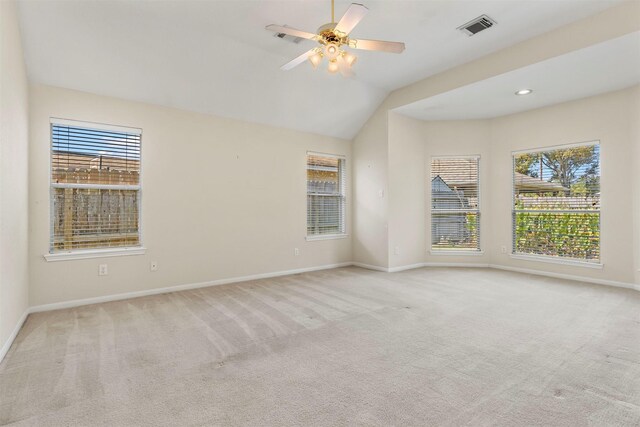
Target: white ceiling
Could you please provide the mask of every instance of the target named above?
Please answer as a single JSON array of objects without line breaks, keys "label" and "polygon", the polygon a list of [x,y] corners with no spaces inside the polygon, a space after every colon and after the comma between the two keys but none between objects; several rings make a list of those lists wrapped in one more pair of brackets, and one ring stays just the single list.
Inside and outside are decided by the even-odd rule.
[{"label": "white ceiling", "polygon": [[[424,120],[459,120],[492,118],[542,107],[633,86],[640,83],[640,31],[631,34],[557,57],[419,101],[396,109],[401,114]],[[534,90],[531,94],[524,96],[516,96],[515,91],[526,88]]]},{"label": "white ceiling", "polygon": [[[387,1],[361,0],[371,11],[353,33],[354,37],[404,41],[408,49],[401,55],[359,51],[355,78],[347,79],[312,70],[308,63],[288,72],[279,71],[279,66],[313,46],[311,41],[296,45],[276,38],[263,28],[269,23],[286,24],[310,32],[330,20],[330,0],[264,1],[193,1],[189,0],[153,1],[20,0],[20,13],[26,62],[31,81],[51,85],[344,138],[352,138],[390,91],[455,66],[601,11],[622,0],[609,0]],[[470,38],[456,30],[458,26],[485,12],[499,23],[494,28]],[[336,15],[340,16],[352,1],[336,0]]]}]

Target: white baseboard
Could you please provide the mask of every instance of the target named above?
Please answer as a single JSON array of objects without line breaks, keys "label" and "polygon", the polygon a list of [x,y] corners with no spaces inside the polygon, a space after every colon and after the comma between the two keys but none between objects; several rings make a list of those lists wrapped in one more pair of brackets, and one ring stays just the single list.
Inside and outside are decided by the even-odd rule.
[{"label": "white baseboard", "polygon": [[401,266],[387,268],[387,267],[376,266],[357,262],[353,262],[352,265],[355,266],[371,270],[391,273],[404,271],[418,268],[429,267],[457,267],[480,268],[484,268],[489,267],[489,264],[483,263],[432,263],[428,262],[424,263],[419,263]]},{"label": "white baseboard", "polygon": [[640,285],[631,283],[586,277],[574,275],[550,272],[516,267],[506,266],[495,264],[490,264],[489,267],[492,268],[502,270],[549,277],[596,284],[637,290],[640,291]]},{"label": "white baseboard", "polygon": [[366,269],[384,272],[389,272],[389,268],[383,267],[356,262],[352,262],[351,265]]},{"label": "white baseboard", "polygon": [[388,272],[398,272],[412,269],[421,268],[425,266],[425,263],[417,263],[415,264],[407,265],[403,266],[393,267],[388,268]]},{"label": "white baseboard", "polygon": [[388,268],[355,262],[352,265],[367,269],[391,273],[424,267],[440,267],[463,268],[492,268],[502,270],[549,277],[603,285],[631,289],[640,291],[640,285],[636,284],[609,280],[557,273],[515,267],[505,266],[497,264],[479,263],[438,263],[428,262],[415,264],[404,266]]},{"label": "white baseboard", "polygon": [[362,268],[378,271],[390,273],[403,271],[413,269],[425,267],[425,263],[418,263],[409,265],[393,267],[388,267],[390,268],[355,262],[353,262],[352,265]]},{"label": "white baseboard", "polygon": [[179,285],[161,288],[157,288],[139,291],[88,298],[34,306],[29,309],[29,313],[41,312],[69,308],[93,304],[115,301],[133,298],[200,288],[234,283],[289,275],[336,268],[350,266],[354,264],[350,262],[341,263],[297,269],[229,278],[203,282]]},{"label": "white baseboard", "polygon": [[432,262],[423,263],[425,267],[450,267],[473,268],[486,268],[490,265],[486,263],[441,263],[443,262],[436,263]]},{"label": "white baseboard", "polygon": [[24,323],[26,319],[30,312],[30,308],[27,308],[22,315],[18,321],[14,329],[10,335],[5,342],[0,350],[0,361],[1,363],[8,352]]}]

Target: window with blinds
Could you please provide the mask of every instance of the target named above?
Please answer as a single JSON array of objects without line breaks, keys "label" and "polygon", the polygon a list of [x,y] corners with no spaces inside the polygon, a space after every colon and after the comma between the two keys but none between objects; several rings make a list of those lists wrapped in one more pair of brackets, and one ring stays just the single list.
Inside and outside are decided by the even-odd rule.
[{"label": "window with blinds", "polygon": [[591,262],[600,262],[600,152],[598,143],[589,143],[544,150],[516,153],[513,157],[513,253],[572,259]]},{"label": "window with blinds", "polygon": [[431,171],[430,175],[431,189],[431,251],[480,251],[480,215],[479,192],[479,157],[434,157],[431,161]]},{"label": "window with blinds", "polygon": [[307,153],[307,236],[323,236],[340,235],[346,233],[345,219],[346,213],[346,199],[345,190],[346,186],[345,159],[341,157],[322,154]]},{"label": "window with blinds", "polygon": [[113,127],[63,120],[51,121],[51,230],[50,253],[76,250],[140,246],[140,190],[141,130]]}]

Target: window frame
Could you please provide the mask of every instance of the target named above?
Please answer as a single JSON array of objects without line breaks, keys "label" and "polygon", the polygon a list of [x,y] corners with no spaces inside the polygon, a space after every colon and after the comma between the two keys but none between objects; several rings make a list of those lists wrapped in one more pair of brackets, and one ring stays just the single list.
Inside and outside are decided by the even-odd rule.
[{"label": "window frame", "polygon": [[[305,152],[305,197],[307,206],[305,218],[305,241],[328,240],[343,239],[348,237],[347,210],[347,190],[348,186],[347,179],[347,157],[344,155],[310,151]],[[340,160],[342,168],[339,172],[343,179],[339,179],[339,183],[342,188],[340,192],[341,196],[341,212],[343,228],[342,233],[322,234],[308,234],[308,198],[309,194],[308,189],[308,166],[309,156],[314,156],[334,158]]]},{"label": "window frame", "polygon": [[[482,221],[482,210],[481,171],[481,154],[472,154],[470,155],[435,155],[430,157],[427,177],[428,187],[428,195],[427,199],[430,216],[428,237],[429,245],[429,254],[439,256],[478,256],[484,254],[483,245],[481,219]],[[463,211],[466,212],[476,212],[478,225],[478,248],[472,248],[433,249],[433,199],[431,182],[433,178],[431,177],[433,169],[433,160],[445,160],[447,159],[477,160],[477,174],[478,178],[477,185],[477,196],[478,198],[477,209]]]},{"label": "window frame", "polygon": [[[142,199],[143,195],[143,183],[142,138],[143,130],[138,128],[94,122],[66,119],[54,117],[50,117],[48,134],[49,138],[48,172],[49,188],[48,194],[49,200],[49,234],[48,251],[43,256],[47,262],[122,256],[141,255],[146,254],[146,248],[143,243]],[[134,246],[73,249],[67,250],[53,251],[51,243],[53,239],[54,229],[54,200],[53,195],[55,190],[52,171],[53,129],[54,125],[70,126],[102,131],[107,131],[135,133],[140,135],[140,147],[139,180],[137,188],[138,230],[138,244]],[[82,188],[97,188],[116,189],[123,186],[112,185],[86,184]]]},{"label": "window frame", "polygon": [[[599,150],[598,159],[598,166],[600,173],[600,178],[602,178],[602,172],[601,151],[602,145],[600,140],[591,140],[587,141],[554,145],[529,149],[515,150],[511,151],[511,194],[510,198],[511,208],[510,216],[511,214],[510,229],[511,241],[509,257],[516,260],[531,261],[597,269],[601,269],[605,266],[602,262],[602,199],[599,198],[600,207],[598,211],[599,217],[599,234],[598,247],[599,259],[592,261],[574,258],[550,255],[543,255],[520,252],[516,252],[516,235],[514,223],[515,211],[515,202],[516,192],[514,175],[515,169],[515,157],[523,154],[540,153],[557,150],[574,148],[598,145]],[[602,180],[599,185],[602,186]]]}]

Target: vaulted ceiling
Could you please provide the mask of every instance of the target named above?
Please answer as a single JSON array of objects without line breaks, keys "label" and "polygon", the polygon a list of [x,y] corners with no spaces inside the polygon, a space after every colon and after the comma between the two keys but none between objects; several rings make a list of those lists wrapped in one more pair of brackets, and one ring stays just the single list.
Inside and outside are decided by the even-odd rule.
[{"label": "vaulted ceiling", "polygon": [[[405,105],[396,109],[399,113],[422,120],[454,120],[487,119],[557,104],[558,103],[631,87],[640,83],[640,32],[635,32],[603,42],[483,80]],[[515,92],[522,89],[532,89],[532,93],[525,96],[516,96]]]},{"label": "vaulted ceiling", "polygon": [[[330,1],[240,1],[148,1],[20,0],[21,29],[29,78],[34,82],[315,133],[351,139],[390,91],[617,5],[620,0],[380,1],[361,0],[370,11],[353,33],[353,37],[405,41],[407,48],[402,55],[357,51],[356,76],[348,79],[303,65],[287,73],[278,69],[281,65],[313,46],[312,42],[291,43],[277,38],[263,28],[270,23],[283,24],[312,32],[330,20]],[[496,26],[473,37],[466,36],[455,28],[483,13],[498,21]],[[352,1],[337,0],[336,15],[340,16]]]}]

